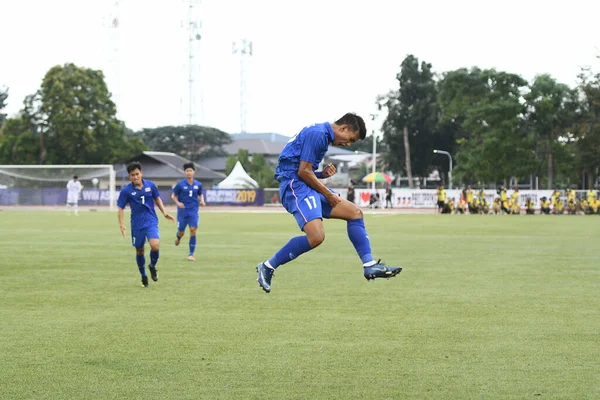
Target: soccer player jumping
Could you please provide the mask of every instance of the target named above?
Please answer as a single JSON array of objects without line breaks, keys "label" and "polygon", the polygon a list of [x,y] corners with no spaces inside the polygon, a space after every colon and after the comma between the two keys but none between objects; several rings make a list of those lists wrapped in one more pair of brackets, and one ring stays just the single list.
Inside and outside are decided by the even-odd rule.
[{"label": "soccer player jumping", "polygon": [[279,157],[275,178],[280,182],[280,197],[282,204],[288,212],[294,216],[299,227],[306,235],[293,238],[268,260],[256,265],[258,276],[257,281],[265,292],[271,292],[271,282],[275,269],[320,245],[325,237],[322,218],[329,218],[346,220],[348,236],[363,263],[363,275],[368,280],[379,278],[392,278],[402,271],[402,267],[392,267],[374,260],[364,223],[362,210],[356,205],[340,197],[338,193],[326,187],[319,179],[327,178],[337,173],[335,168],[331,163],[321,171],[316,171],[328,149],[329,145],[345,147],[366,137],[366,129],[364,119],[354,113],[348,113],[334,123],[325,122],[304,128],[286,144]]},{"label": "soccer player jumping", "polygon": [[170,222],[176,221],[165,209],[156,186],[152,181],[142,179],[142,168],[140,162],[132,162],[126,167],[131,183],[123,187],[119,195],[117,203],[118,209],[118,219],[121,231],[124,238],[126,229],[123,222],[123,210],[128,203],[131,209],[131,226],[132,244],[136,249],[136,260],[142,279],[142,285],[148,288],[148,280],[145,267],[145,251],[144,246],[147,238],[151,248],[149,268],[153,282],[158,280],[156,265],[159,257],[159,238],[158,219],[155,210],[155,204]]},{"label": "soccer player jumping", "polygon": [[176,184],[172,190],[171,196],[178,208],[177,213],[177,217],[178,225],[175,243],[176,247],[180,244],[180,240],[184,235],[187,224],[190,228],[189,251],[188,261],[195,261],[194,254],[196,243],[196,235],[199,219],[199,204],[206,207],[202,190],[202,183],[194,179],[195,171],[194,163],[187,163],[183,165],[186,178]]}]

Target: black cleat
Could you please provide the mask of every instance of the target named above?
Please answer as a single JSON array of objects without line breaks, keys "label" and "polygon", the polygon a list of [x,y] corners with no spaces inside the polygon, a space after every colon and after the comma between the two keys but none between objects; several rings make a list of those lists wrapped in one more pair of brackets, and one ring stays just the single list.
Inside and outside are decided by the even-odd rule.
[{"label": "black cleat", "polygon": [[271,280],[274,273],[273,269],[267,267],[264,263],[261,263],[256,266],[257,275],[258,273],[257,281],[262,289],[268,294],[271,290]]},{"label": "black cleat", "polygon": [[389,278],[394,277],[402,271],[402,267],[394,267],[388,266],[383,263],[382,264],[380,259],[377,263],[369,267],[364,267],[364,277],[368,280],[379,278]]},{"label": "black cleat", "polygon": [[149,283],[148,278],[147,276],[143,276],[142,279],[142,283],[143,287],[148,287]]},{"label": "black cleat", "polygon": [[154,282],[158,281],[157,269],[155,268],[149,267],[150,273],[151,273],[151,277]]}]

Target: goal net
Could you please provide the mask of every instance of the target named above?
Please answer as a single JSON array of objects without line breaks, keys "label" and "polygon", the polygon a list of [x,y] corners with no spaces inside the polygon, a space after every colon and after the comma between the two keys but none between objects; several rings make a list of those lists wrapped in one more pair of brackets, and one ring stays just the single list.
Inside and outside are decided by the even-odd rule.
[{"label": "goal net", "polygon": [[106,206],[113,210],[116,202],[115,177],[115,171],[112,165],[0,165],[0,206],[62,206],[66,204],[67,198],[67,182],[77,176],[83,188],[79,194],[78,204],[84,206]]}]

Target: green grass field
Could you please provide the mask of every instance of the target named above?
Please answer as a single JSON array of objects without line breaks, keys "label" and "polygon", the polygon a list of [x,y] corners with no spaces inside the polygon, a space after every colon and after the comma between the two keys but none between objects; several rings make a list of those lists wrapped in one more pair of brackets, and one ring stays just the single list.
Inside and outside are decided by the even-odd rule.
[{"label": "green grass field", "polygon": [[142,289],[131,244],[120,236],[116,213],[82,213],[78,218],[58,212],[30,212],[5,211],[0,214],[0,399],[472,399],[600,399],[600,285],[597,216],[503,216],[365,215],[374,254],[390,264],[401,264],[406,269],[395,279],[367,282],[362,276],[360,261],[347,238],[344,221],[325,221],[326,239],[322,246],[277,270],[270,295],[262,292],[256,283],[255,264],[269,256],[299,230],[288,214],[202,213],[196,264],[187,262],[187,235],[180,247],[173,246],[174,226],[161,221],[160,281]]}]

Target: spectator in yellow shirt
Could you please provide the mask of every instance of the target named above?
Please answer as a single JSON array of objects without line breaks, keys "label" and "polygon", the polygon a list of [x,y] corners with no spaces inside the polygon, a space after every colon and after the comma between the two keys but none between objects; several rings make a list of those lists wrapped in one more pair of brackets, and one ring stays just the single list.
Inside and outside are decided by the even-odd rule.
[{"label": "spectator in yellow shirt", "polygon": [[443,211],[444,209],[445,202],[446,198],[446,192],[444,188],[444,185],[440,185],[437,191],[437,201],[438,213]]},{"label": "spectator in yellow shirt", "polygon": [[575,191],[568,187],[566,191],[567,203],[571,201],[575,202],[576,198],[576,194]]},{"label": "spectator in yellow shirt", "polygon": [[465,192],[465,196],[468,207],[471,214],[477,213],[477,212],[474,201],[474,197],[475,197],[472,189],[470,185],[468,185],[466,190]]},{"label": "spectator in yellow shirt", "polygon": [[591,210],[590,214],[599,214],[600,202],[600,201],[596,199],[592,202],[594,203],[590,203],[589,207]]},{"label": "spectator in yellow shirt", "polygon": [[552,194],[551,200],[552,198],[553,213],[556,214],[557,212],[558,203],[560,199],[560,191],[557,190],[559,189],[555,189]]},{"label": "spectator in yellow shirt", "polygon": [[505,213],[509,214],[510,210],[508,202],[508,197],[507,192],[504,186],[500,186],[497,190],[497,193],[500,197],[501,210]]},{"label": "spectator in yellow shirt", "polygon": [[462,195],[461,197],[456,211],[462,214],[466,213],[467,208],[467,204],[466,201]]},{"label": "spectator in yellow shirt", "polygon": [[454,210],[454,200],[453,198],[449,198],[444,204],[443,209],[441,212],[443,214],[452,214]]},{"label": "spectator in yellow shirt", "polygon": [[587,200],[588,204],[592,204],[593,200],[597,199],[597,195],[595,190],[592,188],[590,188],[587,192]]},{"label": "spectator in yellow shirt", "polygon": [[494,214],[499,214],[502,212],[502,208],[500,198],[496,197],[494,200],[492,207]]},{"label": "spectator in yellow shirt", "polygon": [[520,206],[519,202],[520,196],[519,190],[517,186],[515,186],[511,195],[511,213],[514,214],[520,214]]},{"label": "spectator in yellow shirt", "polygon": [[572,215],[575,215],[577,212],[577,204],[575,191],[569,188],[568,187],[566,191],[567,203],[567,212]]},{"label": "spectator in yellow shirt", "polygon": [[542,197],[540,200],[540,214],[550,214],[550,202],[546,197]]},{"label": "spectator in yellow shirt", "polygon": [[531,215],[533,215],[535,212],[535,205],[533,201],[530,197],[527,197],[525,204],[526,210],[526,214]]},{"label": "spectator in yellow shirt", "polygon": [[579,209],[585,214],[589,214],[590,210],[591,212],[588,201],[584,198],[579,203]]}]

